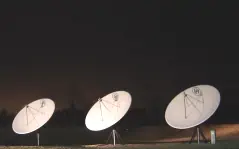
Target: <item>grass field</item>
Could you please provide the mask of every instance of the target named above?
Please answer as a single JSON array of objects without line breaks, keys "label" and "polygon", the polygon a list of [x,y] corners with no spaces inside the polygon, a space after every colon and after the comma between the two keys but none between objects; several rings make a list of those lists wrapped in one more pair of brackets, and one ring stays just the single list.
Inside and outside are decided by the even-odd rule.
[{"label": "grass field", "polygon": [[109,149],[113,148],[122,149],[238,149],[239,147],[239,142],[237,141],[225,141],[223,142],[217,142],[217,143],[213,145],[211,144],[202,144],[204,143],[198,144],[194,143],[190,144],[184,143],[171,143],[145,144],[137,144],[117,145],[116,146],[110,145],[102,145],[100,144],[96,145],[76,146],[38,146],[40,147],[34,146],[1,146],[0,149],[7,149],[5,148],[12,149],[89,149],[98,149],[102,148],[102,149],[106,148]]},{"label": "grass field", "polygon": [[[192,129],[189,129],[181,131],[172,128],[168,126],[154,126],[133,128],[127,131],[123,131],[119,132],[123,140],[124,145],[119,145],[115,148],[125,148],[134,149],[141,148],[152,149],[156,148],[161,149],[172,148],[179,149],[202,148],[235,149],[239,149],[239,124],[226,124],[224,125],[211,125],[203,126],[203,130],[208,140],[210,140],[210,130],[215,128],[217,136],[217,142],[215,145],[207,144],[195,144],[181,143],[183,142],[187,142],[190,140],[192,133]],[[105,131],[95,132],[90,131],[85,128],[75,127],[77,128],[64,128],[42,129],[40,133],[40,144],[45,147],[33,147],[33,145],[36,145],[36,132],[25,135],[18,135],[13,133],[11,129],[1,129],[0,132],[0,148],[10,148],[14,149],[33,148],[47,148],[58,149],[68,148],[66,149],[75,148],[114,148],[110,145],[98,145],[101,144],[105,144],[111,131],[110,129]],[[89,145],[91,144],[99,144],[97,145]],[[60,147],[65,146],[67,147]]]}]

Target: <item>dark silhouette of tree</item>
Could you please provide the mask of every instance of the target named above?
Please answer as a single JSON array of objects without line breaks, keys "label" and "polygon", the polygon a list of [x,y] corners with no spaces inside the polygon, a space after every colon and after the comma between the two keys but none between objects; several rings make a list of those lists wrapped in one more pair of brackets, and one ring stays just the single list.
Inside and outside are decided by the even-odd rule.
[{"label": "dark silhouette of tree", "polygon": [[142,108],[133,108],[135,109],[130,109],[127,113],[117,124],[117,126],[119,126],[125,128],[129,128],[142,126],[146,124],[147,123],[146,118],[146,110]]},{"label": "dark silhouette of tree", "polygon": [[5,127],[7,124],[7,119],[8,113],[6,109],[1,109],[0,114],[0,123],[1,127]]},{"label": "dark silhouette of tree", "polygon": [[76,106],[74,101],[73,99],[70,106],[66,111],[66,113],[69,124],[72,126],[82,125],[84,121],[84,112],[76,108]]},{"label": "dark silhouette of tree", "polygon": [[84,126],[85,122],[84,124],[85,116],[85,112],[79,109],[77,109],[74,102],[71,102],[70,106],[67,108],[55,111],[52,117],[49,122],[48,126],[51,127],[53,126],[58,127],[65,127],[80,126]]},{"label": "dark silhouette of tree", "polygon": [[1,127],[5,127],[11,125],[14,117],[15,115],[11,113],[10,113],[4,108],[0,110],[0,125]]}]

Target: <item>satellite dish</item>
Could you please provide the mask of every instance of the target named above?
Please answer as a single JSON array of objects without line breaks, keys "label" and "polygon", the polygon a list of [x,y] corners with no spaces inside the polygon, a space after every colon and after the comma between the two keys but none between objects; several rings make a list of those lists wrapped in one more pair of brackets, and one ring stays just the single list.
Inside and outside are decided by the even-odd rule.
[{"label": "satellite dish", "polygon": [[20,134],[25,134],[30,133],[40,128],[41,127],[50,119],[54,112],[55,108],[55,104],[52,100],[47,98],[43,98],[35,101],[27,105],[22,109],[19,112],[14,119],[12,124],[12,128],[15,133]]},{"label": "satellite dish", "polygon": [[128,92],[124,91],[117,91],[107,95],[102,98],[99,98],[97,102],[93,105],[87,114],[85,121],[86,126],[89,130],[94,131],[98,131],[103,130],[110,127],[116,123],[126,114],[130,107],[132,99],[131,100],[131,96]]},{"label": "satellite dish", "polygon": [[197,126],[204,122],[212,116],[218,107],[220,103],[220,94],[218,90],[214,87],[209,85],[199,85],[187,89],[178,94],[169,104],[167,108],[165,113],[165,117],[166,121],[171,127],[179,129],[185,129]]}]

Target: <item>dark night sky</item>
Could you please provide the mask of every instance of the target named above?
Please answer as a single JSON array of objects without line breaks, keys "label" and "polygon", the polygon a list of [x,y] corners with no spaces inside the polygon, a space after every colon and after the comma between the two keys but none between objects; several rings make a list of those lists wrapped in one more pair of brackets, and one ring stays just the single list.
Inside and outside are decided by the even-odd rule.
[{"label": "dark night sky", "polygon": [[235,9],[215,1],[171,2],[134,1],[125,3],[117,1],[69,2],[32,1],[24,2],[19,2],[4,4],[4,8],[0,9],[1,16],[0,31],[0,46],[1,50],[0,57],[0,107],[14,111],[18,111],[25,104],[39,98],[46,97],[52,98],[56,103],[57,108],[69,106],[70,99],[75,99],[78,107],[88,110],[98,97],[101,97],[113,91],[122,89],[130,92],[133,97],[133,107],[144,107],[149,108],[156,105],[164,109],[174,96],[184,89],[193,85],[202,84],[210,84],[218,88],[222,96],[222,105],[239,105],[238,98],[238,71],[239,61],[235,52],[238,48],[238,17]]}]

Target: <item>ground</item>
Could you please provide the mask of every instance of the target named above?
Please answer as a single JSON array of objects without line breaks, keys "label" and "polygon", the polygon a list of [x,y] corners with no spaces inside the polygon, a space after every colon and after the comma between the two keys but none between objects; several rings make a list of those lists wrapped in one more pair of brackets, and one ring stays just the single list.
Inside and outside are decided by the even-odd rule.
[{"label": "ground", "polygon": [[[77,128],[65,129],[59,128],[52,130],[46,130],[41,132],[41,142],[43,146],[39,147],[29,145],[36,144],[36,139],[35,134],[30,134],[26,136],[22,136],[16,135],[17,138],[11,139],[17,143],[15,144],[28,145],[26,146],[0,146],[0,149],[6,148],[11,149],[63,149],[88,149],[112,148],[139,149],[205,149],[239,149],[239,124],[224,124],[222,125],[208,125],[202,126],[204,132],[208,140],[210,140],[210,130],[214,129],[216,132],[217,140],[215,145],[202,143],[198,145],[197,143],[188,144],[192,133],[192,129],[189,129],[181,131],[172,128],[168,126],[154,126],[135,128],[121,133],[125,145],[118,145],[116,146],[92,143],[98,140],[103,139],[99,142],[105,142],[105,139],[107,139],[109,132],[101,133],[103,132],[91,132],[85,129]],[[4,143],[4,139],[7,138],[7,133],[4,132],[4,128],[1,133],[0,141]],[[97,144],[95,145],[81,145],[83,144]],[[64,142],[66,144],[63,146]],[[72,137],[65,137],[70,136]]]},{"label": "ground", "polygon": [[43,149],[88,149],[86,148],[93,149],[102,149],[106,148],[109,149],[113,148],[120,149],[238,149],[239,147],[239,142],[235,141],[231,142],[230,141],[228,142],[219,142],[213,145],[211,144],[202,144],[204,143],[199,144],[193,143],[194,144],[180,143],[169,143],[145,144],[134,144],[120,145],[116,145],[115,147],[111,145],[99,145],[101,144],[96,145],[78,146],[70,146],[66,147],[56,146],[42,146],[38,147],[34,146],[10,146],[8,147],[4,146],[0,147],[0,149]]}]

